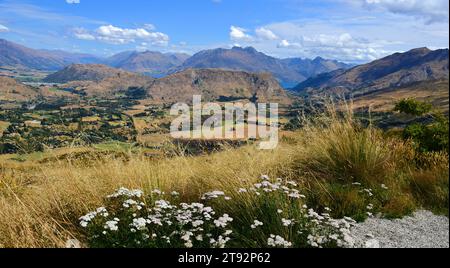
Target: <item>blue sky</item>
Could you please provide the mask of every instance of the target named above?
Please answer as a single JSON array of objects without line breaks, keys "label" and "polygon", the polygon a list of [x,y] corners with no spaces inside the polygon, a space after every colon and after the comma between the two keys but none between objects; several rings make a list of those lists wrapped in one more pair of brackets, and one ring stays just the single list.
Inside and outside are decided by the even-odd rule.
[{"label": "blue sky", "polygon": [[200,50],[219,47],[252,46],[261,51],[277,57],[304,57],[313,58],[317,56],[349,62],[366,62],[396,52],[406,51],[412,48],[426,46],[433,49],[448,47],[449,30],[448,21],[448,0],[442,0],[177,0],[29,0],[0,0],[0,37],[35,48],[46,49],[60,49],[73,52],[80,52],[106,56],[125,50],[153,50],[165,52],[184,52],[192,54]]}]

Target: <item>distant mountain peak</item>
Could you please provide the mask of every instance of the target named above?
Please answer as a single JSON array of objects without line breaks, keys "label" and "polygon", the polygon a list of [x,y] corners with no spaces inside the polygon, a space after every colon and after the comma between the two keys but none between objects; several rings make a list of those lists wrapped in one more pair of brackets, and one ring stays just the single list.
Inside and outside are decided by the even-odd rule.
[{"label": "distant mountain peak", "polygon": [[31,69],[51,71],[59,71],[71,64],[78,63],[82,64],[99,63],[128,71],[142,73],[157,78],[189,68],[213,68],[253,72],[269,72],[285,87],[292,87],[312,76],[342,68],[347,70],[350,66],[340,62],[318,58],[314,60],[297,58],[281,59],[266,55],[250,46],[244,48],[236,46],[230,49],[220,48],[201,51],[192,56],[182,53],[165,53],[146,50],[141,52],[137,51],[127,51],[116,54],[108,58],[99,58],[88,54],[72,53],[62,51],[40,50],[30,49],[0,38],[0,66],[23,67]]},{"label": "distant mountain peak", "polygon": [[319,56],[318,56],[312,61],[319,62],[320,61],[324,61],[325,59]]},{"label": "distant mountain peak", "polygon": [[415,48],[408,51],[405,53],[427,53],[431,51],[429,48],[425,47],[418,47],[420,48]]},{"label": "distant mountain peak", "polygon": [[254,72],[267,72],[273,74],[281,83],[285,87],[292,87],[310,77],[321,73],[343,68],[345,69],[349,67],[348,65],[334,61],[324,60],[316,61],[298,58],[282,59],[275,58],[258,51],[253,47],[246,47],[244,48],[236,46],[230,49],[221,48],[202,51],[197,53],[185,61],[184,64],[175,70],[179,71],[190,68],[214,68]]},{"label": "distant mountain peak", "polygon": [[183,63],[190,56],[183,53],[164,53],[153,51],[146,50],[148,51],[140,52],[135,51],[130,53],[121,53],[114,55],[106,60],[106,63],[111,66],[129,71],[137,72],[141,73],[145,73],[155,77],[165,76],[170,70],[175,68]]}]

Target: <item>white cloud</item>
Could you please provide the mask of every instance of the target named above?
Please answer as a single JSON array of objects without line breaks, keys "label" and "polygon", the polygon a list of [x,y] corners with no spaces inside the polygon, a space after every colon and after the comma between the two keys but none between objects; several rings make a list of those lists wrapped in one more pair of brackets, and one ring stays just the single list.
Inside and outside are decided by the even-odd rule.
[{"label": "white cloud", "polygon": [[283,40],[276,46],[279,48],[285,48],[294,49],[298,49],[302,47],[302,45],[298,43],[292,43],[287,40],[283,39],[285,40]]},{"label": "white cloud", "polygon": [[66,0],[66,3],[71,4],[80,4],[80,0]]},{"label": "white cloud", "polygon": [[335,55],[344,60],[351,61],[372,61],[389,53],[383,49],[381,44],[363,39],[355,38],[347,32],[342,34],[334,35],[321,34],[314,36],[307,36],[303,37],[303,45],[311,52],[317,53],[318,55],[331,56]]},{"label": "white cloud", "polygon": [[169,37],[165,34],[160,32],[150,32],[143,28],[130,29],[122,28],[117,27],[112,25],[100,26],[96,31],[97,35],[97,39],[103,41],[110,43],[117,44],[125,44],[134,42],[138,39],[139,40],[146,40],[150,41],[153,45],[167,45],[169,41]]},{"label": "white cloud", "polygon": [[77,39],[86,40],[96,40],[96,37],[88,32],[88,31],[82,28],[77,28],[73,29],[73,34]]},{"label": "white cloud", "polygon": [[144,42],[143,41],[140,45],[136,46],[136,50],[140,52],[143,52],[148,50],[148,43]]},{"label": "white cloud", "polygon": [[230,36],[231,40],[236,41],[252,41],[253,39],[253,37],[247,34],[246,31],[247,31],[246,29],[234,26],[231,26],[230,29]]},{"label": "white cloud", "polygon": [[262,51],[268,52],[275,55],[285,55],[289,57],[297,56],[312,58],[318,56],[350,62],[358,62],[371,61],[386,55],[390,53],[383,47],[390,42],[381,40],[371,40],[360,37],[356,37],[351,33],[347,32],[347,27],[339,28],[331,24],[320,22],[310,22],[306,23],[296,22],[283,22],[280,23],[262,26],[255,29],[255,36],[249,35],[244,28],[233,26],[231,27],[230,37],[232,41],[242,43],[253,46]]},{"label": "white cloud", "polygon": [[275,40],[279,39],[277,35],[276,35],[270,30],[263,27],[262,27],[255,29],[256,36],[262,39],[267,40]]},{"label": "white cloud", "polygon": [[366,8],[375,9],[386,10],[393,13],[407,15],[412,16],[423,19],[428,23],[443,22],[448,22],[449,18],[449,4],[448,0],[350,0],[362,5]]},{"label": "white cloud", "polygon": [[9,32],[9,28],[1,24],[0,25],[0,32]]},{"label": "white cloud", "polygon": [[305,19],[281,22],[261,26],[271,31],[281,39],[277,40],[267,41],[252,44],[256,49],[278,57],[302,57],[313,58],[319,56],[326,58],[355,63],[362,63],[386,56],[395,52],[402,52],[418,47],[448,47],[448,26],[441,23],[425,24],[424,21],[411,16],[399,20],[398,15],[388,14],[376,14],[376,18],[367,16],[367,10],[362,13],[355,13],[355,17],[347,18],[343,16],[325,20],[317,19]]},{"label": "white cloud", "polygon": [[[126,44],[133,43],[139,41],[145,41],[157,46],[167,46],[169,42],[169,36],[163,33],[159,32],[155,32],[142,28],[130,29],[117,27],[112,25],[104,25],[92,32],[86,31],[88,30],[78,28],[74,30],[74,36],[79,39],[88,40],[96,40],[108,43],[115,44]],[[147,24],[147,28],[149,28]]]}]

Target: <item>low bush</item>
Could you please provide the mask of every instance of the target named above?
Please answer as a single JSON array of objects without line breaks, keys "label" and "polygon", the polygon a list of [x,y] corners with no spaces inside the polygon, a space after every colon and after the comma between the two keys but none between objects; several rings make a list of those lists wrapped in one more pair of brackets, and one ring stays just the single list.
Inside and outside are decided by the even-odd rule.
[{"label": "low bush", "polygon": [[399,112],[417,116],[420,116],[430,112],[432,109],[432,105],[428,103],[422,102],[412,99],[403,99],[396,104],[394,110]]}]

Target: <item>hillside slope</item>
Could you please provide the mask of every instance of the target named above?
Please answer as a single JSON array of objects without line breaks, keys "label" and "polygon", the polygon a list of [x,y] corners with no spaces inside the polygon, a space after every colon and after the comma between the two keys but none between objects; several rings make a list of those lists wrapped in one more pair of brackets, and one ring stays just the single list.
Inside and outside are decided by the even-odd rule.
[{"label": "hillside slope", "polygon": [[340,70],[323,74],[307,80],[299,84],[294,90],[300,92],[308,90],[314,91],[335,90],[350,92],[356,95],[360,95],[377,90],[404,86],[412,83],[431,80],[449,79],[449,49],[442,49],[433,51],[426,48],[419,48],[403,53],[397,53],[370,63],[358,66],[346,71]]},{"label": "hillside slope", "polygon": [[182,53],[166,53],[154,52],[150,51],[142,52],[131,51],[117,54],[107,59],[106,63],[111,66],[129,71],[144,73],[156,77],[164,76],[172,69],[180,65],[190,56]]},{"label": "hillside slope", "polygon": [[153,78],[146,76],[134,73],[126,72],[122,72],[112,76],[107,77],[100,81],[72,81],[60,86],[61,87],[74,90],[74,91],[90,97],[94,96],[99,97],[110,99],[115,99],[118,94],[121,95],[130,93],[130,90],[139,89],[144,92],[154,80]]},{"label": "hillside slope", "polygon": [[31,100],[35,98],[39,95],[38,91],[32,88],[18,82],[12,78],[0,76],[0,101],[13,101],[18,102]]},{"label": "hillside slope", "polygon": [[20,68],[39,70],[55,71],[59,70],[72,63],[90,63],[97,62],[99,59],[93,56],[85,54],[77,54],[60,51],[38,50],[29,48],[0,38],[0,66],[6,66]]},{"label": "hillside slope", "polygon": [[271,74],[265,73],[253,73],[215,69],[190,69],[156,80],[148,90],[149,94],[153,99],[168,102],[176,102],[180,101],[187,102],[191,102],[193,95],[202,95],[204,100],[221,100],[225,101],[241,99],[256,100],[260,102],[267,102],[269,101],[281,103],[290,103],[290,100],[285,92]]},{"label": "hillside slope", "polygon": [[98,82],[111,77],[119,77],[123,75],[127,74],[127,72],[122,70],[113,68],[105,65],[97,64],[74,64],[67,67],[62,70],[48,76],[44,80],[44,82],[51,83],[65,83],[73,81],[94,81]]}]

